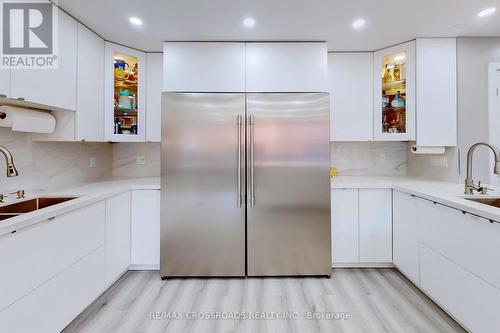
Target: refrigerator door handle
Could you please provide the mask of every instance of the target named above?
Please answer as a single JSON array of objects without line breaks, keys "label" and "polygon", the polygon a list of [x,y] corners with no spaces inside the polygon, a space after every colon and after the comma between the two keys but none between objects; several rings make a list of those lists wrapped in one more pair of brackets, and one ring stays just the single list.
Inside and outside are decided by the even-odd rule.
[{"label": "refrigerator door handle", "polygon": [[242,116],[238,114],[237,119],[238,132],[237,135],[238,135],[237,144],[238,145],[237,152],[238,155],[237,158],[237,208],[241,208],[242,201],[241,188],[241,142]]},{"label": "refrigerator door handle", "polygon": [[255,122],[254,115],[250,115],[249,119],[250,125],[250,187],[251,191],[250,202],[250,207],[255,207],[255,188],[254,183],[255,179],[254,170],[254,154],[255,146],[254,148],[255,126]]}]

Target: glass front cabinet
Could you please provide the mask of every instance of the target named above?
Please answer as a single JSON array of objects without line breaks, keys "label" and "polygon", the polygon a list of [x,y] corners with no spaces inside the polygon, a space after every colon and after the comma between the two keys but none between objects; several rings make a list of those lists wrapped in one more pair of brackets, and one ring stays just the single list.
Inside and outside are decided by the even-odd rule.
[{"label": "glass front cabinet", "polygon": [[145,87],[146,81],[145,77],[146,73],[146,57],[145,53],[115,44],[107,42],[105,49],[106,64],[105,73],[105,132],[106,140],[114,142],[145,142],[146,122]]},{"label": "glass front cabinet", "polygon": [[374,57],[374,137],[375,141],[408,141],[415,140],[415,42],[413,41],[375,52]]}]

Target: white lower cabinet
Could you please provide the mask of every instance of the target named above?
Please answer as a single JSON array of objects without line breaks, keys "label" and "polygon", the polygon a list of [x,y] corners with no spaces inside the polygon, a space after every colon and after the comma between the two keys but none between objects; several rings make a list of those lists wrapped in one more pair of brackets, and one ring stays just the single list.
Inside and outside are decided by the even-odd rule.
[{"label": "white lower cabinet", "polygon": [[160,259],[160,190],[133,190],[132,195],[131,228],[131,269],[151,269],[155,270],[159,269]]},{"label": "white lower cabinet", "polygon": [[105,281],[108,286],[115,282],[128,268],[130,264],[130,245],[131,197],[131,193],[129,191],[106,200],[106,268]]},{"label": "white lower cabinet", "polygon": [[420,245],[420,285],[423,290],[458,321],[472,332],[485,333],[493,333],[498,332],[500,325],[500,289],[496,288],[490,284],[424,245]]},{"label": "white lower cabinet", "polygon": [[392,262],[392,194],[390,189],[359,189],[359,254],[361,262]]},{"label": "white lower cabinet", "polygon": [[418,286],[459,322],[471,332],[497,332],[500,325],[500,256],[500,224],[429,200],[394,191],[393,201],[394,209],[394,264]]},{"label": "white lower cabinet", "polygon": [[360,264],[367,266],[378,264],[390,264],[392,260],[392,204],[391,189],[333,189],[331,196],[332,240],[332,257],[334,266],[355,266]]},{"label": "white lower cabinet", "polygon": [[359,247],[358,238],[359,234],[358,225],[358,189],[333,189],[331,193],[331,214],[332,224],[331,231],[333,264],[351,263],[359,261]]},{"label": "white lower cabinet", "polygon": [[0,266],[2,272],[8,272],[8,274],[0,274],[0,311],[17,301],[53,277],[96,249],[104,245],[105,212],[104,201],[56,217],[27,228],[20,230],[13,234],[5,236],[0,239]]},{"label": "white lower cabinet", "polygon": [[485,280],[500,289],[500,223],[491,223],[486,219],[469,214],[462,211],[424,200],[419,200],[418,210],[420,229],[420,242]]},{"label": "white lower cabinet", "polygon": [[395,191],[393,193],[393,261],[396,267],[403,273],[413,282],[418,285],[419,283],[419,246],[417,212],[417,198],[403,192]]},{"label": "white lower cabinet", "polygon": [[11,306],[0,312],[0,332],[19,333],[33,332],[42,333],[49,333],[60,332],[66,326],[100,295],[104,288],[104,245],[96,250],[34,290]]}]

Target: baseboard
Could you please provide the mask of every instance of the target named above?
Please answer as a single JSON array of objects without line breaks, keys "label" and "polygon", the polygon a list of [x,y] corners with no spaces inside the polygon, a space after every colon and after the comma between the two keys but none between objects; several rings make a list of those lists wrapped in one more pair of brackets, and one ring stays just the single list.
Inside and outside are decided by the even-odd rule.
[{"label": "baseboard", "polygon": [[159,271],[160,267],[159,265],[153,264],[149,265],[135,264],[131,264],[128,269],[132,271],[143,270],[155,271]]},{"label": "baseboard", "polygon": [[334,263],[332,264],[332,268],[395,268],[396,266],[391,262],[384,262],[378,263],[370,262],[364,263],[366,262],[355,262],[351,263]]}]

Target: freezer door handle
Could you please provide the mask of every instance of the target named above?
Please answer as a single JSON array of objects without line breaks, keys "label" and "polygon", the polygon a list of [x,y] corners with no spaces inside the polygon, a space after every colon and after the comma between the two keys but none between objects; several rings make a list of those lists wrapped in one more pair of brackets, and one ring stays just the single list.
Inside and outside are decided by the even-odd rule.
[{"label": "freezer door handle", "polygon": [[238,156],[237,157],[237,208],[240,208],[242,204],[241,185],[241,160],[242,162],[241,153],[241,143],[242,121],[242,115],[238,115],[237,118],[238,133],[236,134],[238,135],[237,144],[238,145],[237,152]]},{"label": "freezer door handle", "polygon": [[250,115],[249,119],[250,133],[250,192],[251,190],[250,197],[250,207],[255,207],[255,189],[254,182],[255,184],[254,159],[254,154],[255,146],[254,148],[255,126],[255,122],[254,115]]}]

